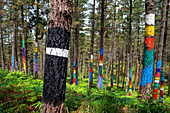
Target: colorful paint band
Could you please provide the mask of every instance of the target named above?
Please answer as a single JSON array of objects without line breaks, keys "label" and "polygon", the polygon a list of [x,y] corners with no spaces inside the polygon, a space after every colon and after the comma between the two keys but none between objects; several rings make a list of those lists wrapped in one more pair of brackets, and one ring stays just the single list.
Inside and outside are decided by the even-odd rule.
[{"label": "colorful paint band", "polygon": [[155,14],[153,14],[149,13],[151,14],[146,14],[145,21],[147,26],[148,25],[149,27],[149,25],[153,25],[154,27],[155,23]]},{"label": "colorful paint band", "polygon": [[153,71],[154,54],[154,33],[155,29],[154,31],[155,27],[154,29],[155,21],[155,14],[149,13],[151,14],[146,14],[145,19],[145,34],[144,49],[143,64],[143,68],[141,80],[140,85],[141,86],[145,85],[146,88],[146,83],[152,83]]},{"label": "colorful paint band", "polygon": [[130,68],[129,71],[129,96],[132,96],[132,80],[131,82],[132,78],[132,68]]},{"label": "colorful paint band", "polygon": [[92,84],[93,72],[93,55],[91,55],[90,64],[90,79],[89,77],[90,81],[90,87],[92,87],[91,84],[92,86],[91,82]]},{"label": "colorful paint band", "polygon": [[76,83],[76,66],[75,68],[76,64],[74,61],[74,65],[73,78],[73,83]]},{"label": "colorful paint band", "polygon": [[70,51],[66,49],[54,48],[46,47],[46,54],[51,55],[62,57],[68,58],[69,52]]},{"label": "colorful paint band", "polygon": [[113,90],[113,75],[111,78],[111,90]]},{"label": "colorful paint band", "polygon": [[38,47],[37,49],[38,46],[36,41],[35,44],[35,72],[39,71],[38,70],[37,57]]},{"label": "colorful paint band", "polygon": [[103,50],[104,49],[100,48],[100,54],[99,65],[99,69],[98,82],[98,87],[101,87],[102,89],[103,85],[103,76],[102,72],[103,62]]},{"label": "colorful paint band", "polygon": [[[159,87],[159,83],[160,75],[161,64],[161,60],[159,60],[157,61],[156,70],[156,74],[154,84],[154,88],[153,92],[155,92],[155,89],[156,91]],[[154,93],[153,96],[154,99],[158,99],[157,98],[158,93]]]},{"label": "colorful paint band", "polygon": [[161,73],[161,84],[160,91],[160,95],[159,100],[160,98],[160,103],[163,103],[163,97],[164,87],[164,83],[165,71],[162,70]]},{"label": "colorful paint band", "polygon": [[14,63],[15,65],[14,60],[14,55],[12,55],[12,68],[14,68]]}]

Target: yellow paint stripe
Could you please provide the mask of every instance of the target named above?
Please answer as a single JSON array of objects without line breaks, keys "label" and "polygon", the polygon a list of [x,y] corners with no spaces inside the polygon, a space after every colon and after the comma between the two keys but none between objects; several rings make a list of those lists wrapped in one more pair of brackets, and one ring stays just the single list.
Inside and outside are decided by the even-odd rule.
[{"label": "yellow paint stripe", "polygon": [[145,37],[149,35],[150,36],[154,36],[154,26],[149,26],[145,25]]}]

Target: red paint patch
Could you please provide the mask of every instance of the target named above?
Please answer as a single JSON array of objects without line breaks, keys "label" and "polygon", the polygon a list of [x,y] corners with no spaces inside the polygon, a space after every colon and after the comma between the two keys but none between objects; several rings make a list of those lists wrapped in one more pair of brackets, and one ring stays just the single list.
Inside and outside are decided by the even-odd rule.
[{"label": "red paint patch", "polygon": [[154,89],[153,92],[154,93],[158,93],[158,89]]},{"label": "red paint patch", "polygon": [[150,37],[146,38],[145,37],[145,42],[147,46],[148,50],[149,51],[154,48],[154,38]]}]

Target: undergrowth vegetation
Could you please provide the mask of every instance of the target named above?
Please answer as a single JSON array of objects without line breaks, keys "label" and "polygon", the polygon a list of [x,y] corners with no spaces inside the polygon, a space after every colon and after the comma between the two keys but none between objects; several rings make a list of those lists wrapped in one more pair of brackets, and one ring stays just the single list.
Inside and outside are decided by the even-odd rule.
[{"label": "undergrowth vegetation", "polygon": [[[153,102],[152,98],[148,101],[137,98],[137,93],[133,94],[133,97],[127,96],[126,92],[122,89],[120,89],[119,93],[116,89],[116,86],[114,86],[114,90],[110,92],[110,87],[108,86],[107,90],[103,89],[99,89],[96,87],[94,87],[90,89],[87,87],[88,80],[86,78],[82,84],[80,80],[79,86],[71,85],[69,83],[69,79],[66,81],[68,81],[66,89],[65,108],[65,112],[75,112],[73,111],[79,112],[102,113],[102,112],[111,113],[117,112],[118,113],[127,112],[150,113],[161,113],[163,112],[168,113],[169,110],[170,112],[170,97],[167,97],[167,93],[165,90],[164,103],[160,104],[159,100],[155,102]],[[0,112],[8,113],[12,112],[31,113],[29,112],[39,113],[41,108],[42,93],[43,81],[42,79],[34,79],[34,75],[25,75],[24,72],[12,72],[4,71],[0,70]],[[94,86],[97,86],[97,79],[94,79]]]}]

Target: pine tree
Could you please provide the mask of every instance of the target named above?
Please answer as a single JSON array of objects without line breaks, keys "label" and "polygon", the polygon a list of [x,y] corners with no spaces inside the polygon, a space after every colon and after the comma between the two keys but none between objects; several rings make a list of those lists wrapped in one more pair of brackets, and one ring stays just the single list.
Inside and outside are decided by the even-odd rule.
[{"label": "pine tree", "polygon": [[68,57],[68,53],[71,27],[72,23],[72,1],[66,1],[68,0],[61,1],[55,0],[51,0],[50,2],[50,6],[48,31],[48,35],[46,51],[45,62],[44,76],[43,93],[43,101],[41,111],[41,113],[59,112],[63,112],[64,107],[64,103],[66,86],[67,69]]},{"label": "pine tree", "polygon": [[153,74],[153,69],[154,53],[154,33],[155,17],[154,11],[155,9],[155,4],[153,0],[146,0],[145,3],[145,14],[146,12],[145,19],[145,33],[144,50],[143,67],[142,75],[140,84],[141,88],[141,92],[142,98],[147,99],[149,99],[149,95],[148,97],[147,94],[150,94],[151,87]]}]

